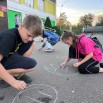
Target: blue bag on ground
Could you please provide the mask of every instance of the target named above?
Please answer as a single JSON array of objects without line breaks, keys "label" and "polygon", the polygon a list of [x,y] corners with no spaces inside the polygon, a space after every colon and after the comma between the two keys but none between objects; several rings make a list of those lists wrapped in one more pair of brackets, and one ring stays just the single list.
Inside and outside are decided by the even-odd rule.
[{"label": "blue bag on ground", "polygon": [[44,31],[43,37],[46,38],[47,38],[48,42],[52,43],[51,44],[51,45],[55,45],[59,40],[60,36],[57,34],[53,32],[49,31]]}]

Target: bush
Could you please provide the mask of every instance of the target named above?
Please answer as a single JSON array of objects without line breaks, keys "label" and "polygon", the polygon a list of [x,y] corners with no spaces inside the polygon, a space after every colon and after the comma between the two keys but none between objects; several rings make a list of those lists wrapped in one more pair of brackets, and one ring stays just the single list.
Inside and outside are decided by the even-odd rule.
[{"label": "bush", "polygon": [[61,32],[59,27],[56,26],[52,27],[52,28],[56,30],[56,33],[60,36],[61,36]]}]

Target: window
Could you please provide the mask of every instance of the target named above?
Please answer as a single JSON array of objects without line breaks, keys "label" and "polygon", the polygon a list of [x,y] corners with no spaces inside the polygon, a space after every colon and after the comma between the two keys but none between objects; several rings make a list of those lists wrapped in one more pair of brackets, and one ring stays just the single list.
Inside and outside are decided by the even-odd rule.
[{"label": "window", "polygon": [[25,3],[28,7],[32,7],[33,9],[34,4],[33,0],[25,0]]},{"label": "window", "polygon": [[38,0],[38,8],[40,11],[44,11],[44,0]]},{"label": "window", "polygon": [[56,3],[56,0],[49,0],[50,2],[55,3]]}]

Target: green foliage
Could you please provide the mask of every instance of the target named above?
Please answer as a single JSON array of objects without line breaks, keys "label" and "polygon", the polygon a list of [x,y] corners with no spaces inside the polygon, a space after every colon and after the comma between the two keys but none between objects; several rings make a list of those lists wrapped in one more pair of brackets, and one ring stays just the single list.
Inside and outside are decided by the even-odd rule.
[{"label": "green foliage", "polygon": [[60,37],[61,35],[60,28],[56,26],[53,26],[55,27],[51,27],[56,30],[56,32]]},{"label": "green foliage", "polygon": [[87,14],[83,16],[80,17],[80,22],[79,20],[80,24],[81,24],[85,26],[85,27],[90,26],[91,26],[94,19],[94,15],[90,13],[88,14]]},{"label": "green foliage", "polygon": [[97,20],[96,26],[103,26],[103,15],[99,15],[98,18],[98,22]]},{"label": "green foliage", "polygon": [[96,26],[103,26],[103,23],[97,23]]},{"label": "green foliage", "polygon": [[78,35],[81,33],[82,33],[82,27],[80,26],[72,26],[72,31]]},{"label": "green foliage", "polygon": [[52,28],[51,21],[49,17],[47,17],[45,23],[44,22],[45,27],[47,27]]}]

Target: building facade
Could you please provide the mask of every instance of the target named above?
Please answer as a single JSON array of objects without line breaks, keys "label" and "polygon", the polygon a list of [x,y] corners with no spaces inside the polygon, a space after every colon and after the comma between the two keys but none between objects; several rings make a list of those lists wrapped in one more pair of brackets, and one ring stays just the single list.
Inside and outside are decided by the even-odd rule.
[{"label": "building facade", "polygon": [[20,21],[21,23],[23,19],[26,15],[30,14],[34,14],[38,15],[44,22],[46,19],[46,17],[49,17],[51,21],[52,26],[55,26],[56,22],[55,24],[56,20],[56,0],[7,0],[7,5],[8,11],[7,16],[8,14],[8,28],[14,28],[15,26],[15,16],[18,15],[19,15],[20,19]]},{"label": "building facade", "polygon": [[8,24],[7,13],[7,0],[0,0],[0,31],[4,30],[8,28]]},{"label": "building facade", "polygon": [[15,19],[17,14],[19,17],[19,22],[23,22],[22,21],[26,15],[31,14],[35,14],[39,16],[43,21],[44,23],[46,19],[46,17],[49,17],[51,21],[52,26],[55,26],[56,24],[56,0],[0,0],[0,31],[10,28],[14,28],[15,26]]}]

